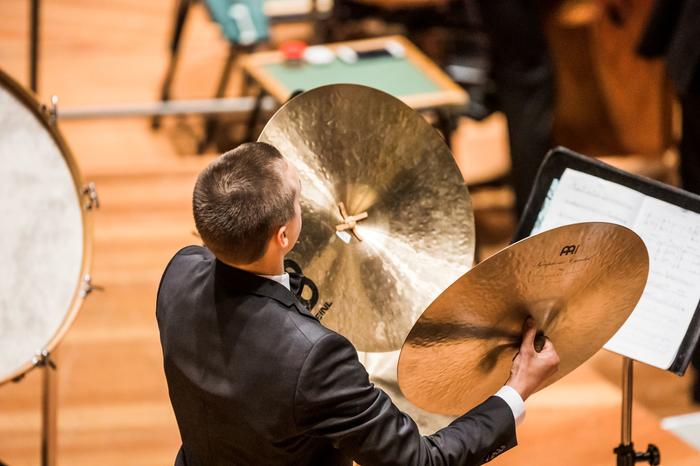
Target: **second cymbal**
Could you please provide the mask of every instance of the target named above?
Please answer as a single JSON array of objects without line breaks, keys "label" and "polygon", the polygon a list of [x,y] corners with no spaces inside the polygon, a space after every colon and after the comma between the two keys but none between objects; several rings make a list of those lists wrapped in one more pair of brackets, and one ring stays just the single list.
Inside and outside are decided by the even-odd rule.
[{"label": "second cymbal", "polygon": [[462,414],[483,401],[507,381],[512,361],[519,348],[522,337],[522,325],[528,316],[532,316],[537,325],[552,342],[561,359],[559,371],[541,386],[547,386],[572,371],[599,350],[623,324],[636,305],[645,287],[648,271],[648,254],[643,241],[633,231],[618,225],[594,222],[570,225],[547,231],[514,244],[481,263],[457,280],[428,307],[410,332],[402,348],[398,371],[400,387],[408,399],[423,409],[444,414]]}]

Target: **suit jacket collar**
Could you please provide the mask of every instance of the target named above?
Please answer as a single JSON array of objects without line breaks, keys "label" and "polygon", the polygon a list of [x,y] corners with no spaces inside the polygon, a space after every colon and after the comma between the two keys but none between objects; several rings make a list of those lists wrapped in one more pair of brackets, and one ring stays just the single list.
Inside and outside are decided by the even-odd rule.
[{"label": "suit jacket collar", "polygon": [[273,299],[283,304],[288,307],[295,307],[297,311],[310,317],[315,318],[303,304],[302,304],[294,293],[299,291],[298,289],[301,281],[296,273],[290,273],[290,283],[292,291],[288,290],[285,286],[277,282],[228,265],[215,258],[215,273],[221,277],[227,285],[238,292],[252,294]]}]

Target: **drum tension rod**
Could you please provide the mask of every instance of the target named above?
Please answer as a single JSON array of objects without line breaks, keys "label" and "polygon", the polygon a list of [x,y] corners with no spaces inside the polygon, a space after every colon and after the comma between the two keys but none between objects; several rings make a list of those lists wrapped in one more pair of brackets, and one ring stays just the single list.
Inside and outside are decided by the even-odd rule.
[{"label": "drum tension rod", "polygon": [[46,350],[38,350],[35,355],[32,359],[32,364],[36,367],[48,367],[55,370],[57,367],[55,363],[51,357],[50,352]]},{"label": "drum tension rod", "polygon": [[336,231],[340,231],[349,230],[355,236],[358,241],[363,241],[363,239],[356,230],[357,223],[362,220],[368,218],[368,212],[363,212],[359,214],[351,216],[349,215],[343,202],[340,202],[338,205],[339,209],[343,222],[336,226]]},{"label": "drum tension rod", "polygon": [[52,127],[56,126],[58,115],[58,96],[54,95],[51,98],[51,103],[50,107],[44,105],[40,105],[40,110],[45,116]]},{"label": "drum tension rod", "polygon": [[51,106],[49,112],[49,118],[52,125],[55,125],[57,120],[58,114],[58,96],[54,94],[51,98]]},{"label": "drum tension rod", "polygon": [[87,197],[87,201],[84,206],[85,209],[90,210],[94,208],[99,209],[100,205],[99,199],[97,194],[96,187],[94,182],[90,182],[83,186],[81,193]]},{"label": "drum tension rod", "polygon": [[92,284],[91,277],[89,274],[86,274],[83,279],[83,282],[80,293],[81,298],[85,298],[93,291],[104,291],[104,287]]}]

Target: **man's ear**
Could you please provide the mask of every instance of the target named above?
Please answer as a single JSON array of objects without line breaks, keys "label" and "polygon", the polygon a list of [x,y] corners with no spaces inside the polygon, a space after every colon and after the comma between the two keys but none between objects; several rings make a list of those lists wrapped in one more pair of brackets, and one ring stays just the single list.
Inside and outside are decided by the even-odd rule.
[{"label": "man's ear", "polygon": [[287,234],[287,227],[288,226],[284,225],[283,226],[279,228],[275,236],[275,239],[277,243],[282,249],[286,249],[289,245],[290,240]]}]

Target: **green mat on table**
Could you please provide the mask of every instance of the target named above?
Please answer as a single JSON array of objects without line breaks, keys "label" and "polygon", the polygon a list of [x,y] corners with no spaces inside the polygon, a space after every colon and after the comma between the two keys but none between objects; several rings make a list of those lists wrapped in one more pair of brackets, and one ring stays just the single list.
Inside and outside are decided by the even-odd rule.
[{"label": "green mat on table", "polygon": [[332,63],[325,65],[313,65],[305,64],[296,66],[284,64],[270,64],[264,66],[265,70],[278,80],[291,92],[298,90],[307,90],[327,84],[344,83],[360,84],[376,88],[395,96],[405,96],[425,93],[438,92],[442,90],[436,83],[417,67],[406,59],[389,57],[364,59],[353,65],[347,64],[337,59]]}]

